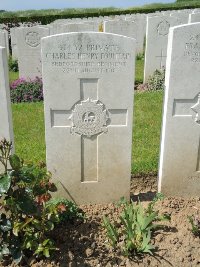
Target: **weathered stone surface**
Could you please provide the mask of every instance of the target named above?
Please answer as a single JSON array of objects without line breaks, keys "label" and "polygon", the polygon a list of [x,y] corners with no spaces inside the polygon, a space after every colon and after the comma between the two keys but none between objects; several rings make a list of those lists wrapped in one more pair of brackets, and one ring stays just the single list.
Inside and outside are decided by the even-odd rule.
[{"label": "weathered stone surface", "polygon": [[191,23],[200,22],[200,13],[193,13],[189,15],[189,23]]},{"label": "weathered stone surface", "polygon": [[41,77],[41,38],[44,37],[48,36],[50,31],[49,28],[45,27],[36,26],[34,27],[21,27],[16,30],[16,34],[18,53],[19,75],[20,77],[29,78],[35,78],[36,76]]},{"label": "weathered stone surface", "polygon": [[80,23],[70,23],[66,24],[60,24],[57,29],[57,33],[61,33],[76,32],[80,32],[93,31],[97,32],[99,31],[98,24],[90,23],[92,24]]},{"label": "weathered stone surface", "polygon": [[143,32],[137,30],[140,28],[141,31],[141,27],[139,26],[143,26],[138,22],[140,21],[133,21],[129,19],[130,20],[123,20],[122,18],[119,20],[113,20],[105,21],[103,26],[104,32],[117,34],[122,35],[136,39],[136,51],[137,53],[142,52],[143,44]]},{"label": "weathered stone surface", "polygon": [[148,78],[153,74],[156,69],[160,70],[161,69],[165,68],[166,62],[167,45],[168,41],[168,36],[169,28],[177,25],[181,22],[176,17],[168,16],[155,16],[153,17],[148,17],[147,20],[147,30],[146,43],[145,62],[144,77],[144,81],[147,82]]},{"label": "weathered stone surface", "polygon": [[58,194],[74,200],[78,203],[106,203],[117,200],[124,196],[129,199],[130,189],[131,162],[132,128],[133,98],[134,79],[135,39],[112,34],[89,32],[91,33],[70,33],[47,37],[42,40],[42,54],[45,112],[47,163],[47,168],[52,172],[54,179],[58,178],[60,186]]},{"label": "weathered stone surface", "polygon": [[[12,120],[11,107],[10,98],[9,83],[8,70],[7,53],[5,48],[1,47],[0,48],[0,101],[0,139],[5,138],[10,141],[14,141],[13,133]],[[4,170],[2,165],[0,162],[0,173]]]},{"label": "weathered stone surface", "polygon": [[9,55],[9,45],[8,36],[8,32],[5,30],[0,30],[0,45],[1,47],[5,47],[6,49],[7,55]]},{"label": "weathered stone surface", "polygon": [[174,12],[169,15],[175,17],[178,19],[179,23],[178,23],[179,25],[184,24],[188,24],[189,20],[189,14],[184,12]]},{"label": "weathered stone surface", "polygon": [[196,23],[175,27],[170,29],[166,73],[166,88],[164,106],[161,146],[159,176],[159,191],[163,192],[165,195],[184,196],[190,197],[199,196],[200,188],[200,77],[199,73],[200,65],[200,23]]},{"label": "weathered stone surface", "polygon": [[146,33],[146,15],[135,15],[135,17],[127,17],[126,19],[127,21],[131,21],[135,23],[136,27],[135,32],[136,34],[134,38],[136,39],[136,52],[139,53],[143,53],[144,51],[144,40]]},{"label": "weathered stone surface", "polygon": [[17,60],[18,58],[17,44],[16,35],[17,28],[11,28],[10,31],[11,41],[12,57],[13,59]]}]

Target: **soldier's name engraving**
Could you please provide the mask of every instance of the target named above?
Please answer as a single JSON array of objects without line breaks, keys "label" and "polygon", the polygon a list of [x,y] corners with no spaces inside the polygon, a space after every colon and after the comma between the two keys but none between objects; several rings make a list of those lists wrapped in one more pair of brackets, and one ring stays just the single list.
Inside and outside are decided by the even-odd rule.
[{"label": "soldier's name engraving", "polygon": [[53,67],[61,70],[66,73],[97,73],[118,72],[122,71],[126,67],[127,61],[131,58],[131,54],[126,52],[126,51],[121,49],[118,45],[113,44],[109,45],[105,44],[106,45],[91,44],[79,45],[75,44],[73,45],[65,43],[65,44],[61,43],[59,46],[59,51],[55,51],[49,52],[45,54],[46,61]]},{"label": "soldier's name engraving", "polygon": [[46,53],[46,57],[53,60],[91,60],[95,59],[99,60],[103,59],[124,60],[122,59],[126,60],[130,58],[130,53],[66,53],[63,52],[59,53]]}]

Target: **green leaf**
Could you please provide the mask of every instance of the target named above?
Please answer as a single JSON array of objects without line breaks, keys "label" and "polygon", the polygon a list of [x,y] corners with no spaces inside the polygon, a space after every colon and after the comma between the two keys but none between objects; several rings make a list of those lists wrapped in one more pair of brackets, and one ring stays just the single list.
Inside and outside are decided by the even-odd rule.
[{"label": "green leaf", "polygon": [[20,159],[17,155],[13,154],[15,155],[11,155],[9,158],[10,164],[13,170],[14,169],[16,171],[18,171],[21,167],[21,160]]},{"label": "green leaf", "polygon": [[3,255],[9,255],[10,253],[10,252],[9,248],[5,245],[4,245],[1,252]]},{"label": "green leaf", "polygon": [[50,231],[54,229],[54,223],[50,221],[47,221],[46,227],[47,231]]},{"label": "green leaf", "polygon": [[151,214],[147,217],[144,217],[142,227],[141,229],[144,230],[145,229],[152,224],[152,222],[156,219],[157,215],[157,213],[155,212]]},{"label": "green leaf", "polygon": [[3,174],[5,175],[1,175],[0,178],[0,195],[1,195],[8,192],[9,189],[11,184],[11,176],[8,174]]},{"label": "green leaf", "polygon": [[13,233],[15,236],[18,236],[19,231],[20,231],[23,224],[24,223],[14,222]]},{"label": "green leaf", "polygon": [[41,251],[42,253],[44,249],[42,245],[43,244],[39,244],[34,254],[35,255],[37,255],[41,253]]},{"label": "green leaf", "polygon": [[4,232],[7,232],[11,230],[12,228],[10,220],[9,220],[5,217],[1,216],[0,223],[0,230]]},{"label": "green leaf", "polygon": [[105,229],[106,227],[108,237],[111,241],[112,243],[112,245],[114,248],[118,240],[118,234],[116,229],[114,225],[112,225],[107,217],[103,216],[103,222]]},{"label": "green leaf", "polygon": [[50,256],[49,249],[47,248],[46,247],[43,251],[43,255],[47,258],[51,257]]},{"label": "green leaf", "polygon": [[34,201],[33,200],[28,194],[24,194],[22,197],[22,194],[18,200],[18,205],[19,209],[26,214],[30,215],[38,213],[37,212],[37,208]]},{"label": "green leaf", "polygon": [[32,223],[37,230],[41,230],[42,225],[41,224],[39,220],[35,219],[32,221]]},{"label": "green leaf", "polygon": [[16,264],[20,263],[20,262],[22,258],[22,253],[21,249],[17,247],[18,248],[11,249],[11,253],[13,260]]}]

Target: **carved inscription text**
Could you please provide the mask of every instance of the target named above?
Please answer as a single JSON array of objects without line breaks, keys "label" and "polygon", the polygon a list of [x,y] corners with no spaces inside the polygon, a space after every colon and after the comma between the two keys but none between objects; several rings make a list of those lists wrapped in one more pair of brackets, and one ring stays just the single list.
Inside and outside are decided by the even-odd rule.
[{"label": "carved inscription text", "polygon": [[184,56],[190,59],[191,62],[200,62],[200,34],[196,34],[198,35],[191,35],[189,40],[186,44],[185,42],[185,47]]},{"label": "carved inscription text", "polygon": [[75,43],[74,44],[70,44],[66,42],[59,45],[58,51],[53,51],[46,54],[46,59],[51,65],[51,66],[61,70],[66,73],[103,73],[120,72],[126,65],[131,56],[131,54],[121,50],[119,46],[115,44],[105,44],[101,45],[97,44],[83,44],[79,45]]}]

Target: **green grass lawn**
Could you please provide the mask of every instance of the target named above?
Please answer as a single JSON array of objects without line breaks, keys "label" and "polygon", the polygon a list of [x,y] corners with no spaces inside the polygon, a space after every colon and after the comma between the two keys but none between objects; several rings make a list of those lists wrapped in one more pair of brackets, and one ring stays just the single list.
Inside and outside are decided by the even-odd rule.
[{"label": "green grass lawn", "polygon": [[136,60],[135,71],[135,83],[142,83],[143,81],[144,65],[144,60],[140,59],[141,60]]},{"label": "green grass lawn", "polygon": [[156,91],[152,92],[135,93],[134,109],[133,132],[132,162],[132,173],[146,173],[150,171],[157,171],[158,167],[160,140],[161,125],[162,115],[163,91]]},{"label": "green grass lawn", "polygon": [[9,81],[11,82],[19,78],[19,73],[18,72],[14,72],[10,71],[9,74]]},{"label": "green grass lawn", "polygon": [[[135,93],[134,110],[133,144],[132,149],[132,173],[145,173],[153,171],[157,171],[158,163],[160,140],[161,116],[163,92],[159,91],[155,92],[151,92]],[[45,161],[45,148],[44,125],[43,102],[38,103],[30,103],[14,104],[12,105],[14,126],[15,144],[16,153],[26,160],[30,160],[34,162]]]},{"label": "green grass lawn", "polygon": [[12,104],[13,118],[14,127],[15,147],[16,153],[20,156],[26,160],[29,160],[35,162],[41,161],[45,161],[45,147],[44,124],[44,120],[43,103],[41,102],[39,103],[28,103]]},{"label": "green grass lawn", "polygon": [[[156,92],[151,92],[135,93],[134,110],[133,146],[132,153],[132,173],[146,173],[152,171],[157,171],[159,154],[161,121],[163,92],[161,90]],[[34,162],[45,161],[45,149],[44,124],[43,103],[24,103],[20,104],[12,104],[14,126],[15,142],[16,153],[18,154],[26,160],[30,160]],[[136,60],[136,82],[142,81],[143,77],[144,60]],[[10,82],[18,78],[18,73],[10,72]]]}]

